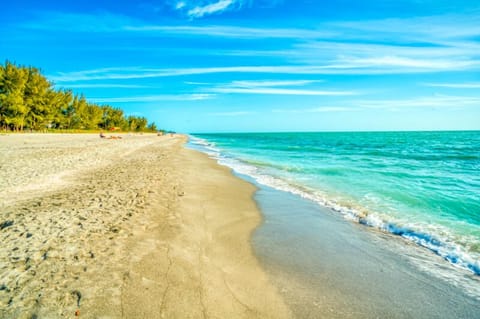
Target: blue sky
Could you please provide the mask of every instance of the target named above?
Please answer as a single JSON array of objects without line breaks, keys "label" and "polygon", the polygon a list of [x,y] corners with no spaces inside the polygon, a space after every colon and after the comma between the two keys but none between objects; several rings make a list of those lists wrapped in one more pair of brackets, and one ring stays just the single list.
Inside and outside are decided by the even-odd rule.
[{"label": "blue sky", "polygon": [[59,88],[67,88],[86,95],[89,100],[122,108],[126,113],[145,116],[162,128],[182,132],[422,130],[480,129],[480,1],[450,0],[316,0],[197,0],[133,1],[18,1],[2,4],[0,15],[0,59],[38,67]]}]

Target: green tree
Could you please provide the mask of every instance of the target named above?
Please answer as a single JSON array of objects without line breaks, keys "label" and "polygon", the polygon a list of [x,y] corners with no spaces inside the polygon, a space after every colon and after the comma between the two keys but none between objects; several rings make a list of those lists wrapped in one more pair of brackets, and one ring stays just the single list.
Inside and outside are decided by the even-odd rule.
[{"label": "green tree", "polygon": [[73,106],[73,92],[69,90],[64,90],[62,91],[50,91],[48,100],[49,102],[49,108],[50,112],[46,120],[46,126],[56,128],[67,129],[71,128],[72,121],[75,114],[75,110]]},{"label": "green tree", "polygon": [[147,127],[148,121],[145,117],[138,117],[137,120],[137,126],[136,131],[140,131],[141,132],[145,131]]},{"label": "green tree", "polygon": [[71,127],[71,128],[76,129],[84,129],[85,127],[86,118],[87,114],[87,103],[86,99],[82,94],[79,98],[79,96],[75,96],[73,100],[72,105],[74,109],[74,113],[72,118]]},{"label": "green tree", "polygon": [[28,77],[28,70],[25,68],[18,68],[13,64],[7,61],[0,71],[0,105],[1,119],[5,128],[10,127],[17,131],[22,130],[25,124],[25,118],[29,111],[29,109],[24,102],[24,93]]},{"label": "green tree", "polygon": [[157,130],[158,130],[156,125],[155,122],[153,122],[149,124],[147,128],[149,131],[153,132],[157,132]]},{"label": "green tree", "polygon": [[129,130],[132,131],[142,132],[146,130],[148,121],[145,117],[128,116],[128,118],[127,118]]},{"label": "green tree", "polygon": [[84,119],[84,127],[88,129],[98,129],[100,124],[102,123],[103,113],[102,109],[100,106],[93,104],[87,104],[86,107],[86,113]]},{"label": "green tree", "polygon": [[50,99],[51,93],[51,84],[45,77],[41,75],[38,69],[31,67],[28,70],[28,76],[24,92],[24,103],[28,111],[26,122],[29,128],[37,130],[41,128],[45,128],[46,125],[54,111],[52,107]]},{"label": "green tree", "polygon": [[128,116],[127,119],[128,125],[128,129],[131,131],[136,131],[137,127],[137,117],[133,116]]},{"label": "green tree", "polygon": [[123,129],[126,129],[128,125],[127,121],[124,116],[123,110],[106,105],[102,107],[103,113],[102,123],[102,127],[107,130],[115,127],[119,127]]},{"label": "green tree", "polygon": [[55,128],[70,129],[72,124],[73,118],[75,114],[75,109],[73,104],[74,98],[73,92],[70,90],[66,90],[64,91],[56,91],[56,95],[52,95],[52,99],[54,100],[54,105],[51,106],[55,111],[49,124],[55,127]]},{"label": "green tree", "polygon": [[5,65],[0,65],[0,128],[21,131],[25,128],[38,130],[47,128],[64,129],[86,129],[95,130],[99,128],[107,129],[116,128],[133,131],[157,130],[156,124],[152,123],[147,127],[148,122],[146,118],[133,116],[126,117],[121,109],[106,105],[103,106],[88,102],[84,95],[74,95],[71,90],[55,90],[52,83],[36,68],[18,66],[6,60]]}]

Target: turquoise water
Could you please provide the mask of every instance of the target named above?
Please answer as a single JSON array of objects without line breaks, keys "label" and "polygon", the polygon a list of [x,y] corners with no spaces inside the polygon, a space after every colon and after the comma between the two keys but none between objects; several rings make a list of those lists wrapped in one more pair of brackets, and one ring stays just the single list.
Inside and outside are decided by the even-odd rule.
[{"label": "turquoise water", "polygon": [[191,137],[191,144],[215,157],[220,163],[230,167],[239,173],[252,177],[259,183],[299,195],[331,208],[348,219],[401,236],[431,250],[457,266],[468,270],[480,276],[480,131],[462,132],[394,132],[330,133],[262,133],[240,134],[196,134]]}]

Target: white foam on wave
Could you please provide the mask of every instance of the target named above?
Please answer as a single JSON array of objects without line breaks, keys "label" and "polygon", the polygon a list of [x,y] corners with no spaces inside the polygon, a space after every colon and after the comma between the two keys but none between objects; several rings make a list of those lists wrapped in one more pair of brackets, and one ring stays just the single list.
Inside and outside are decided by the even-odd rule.
[{"label": "white foam on wave", "polygon": [[263,173],[262,169],[246,163],[225,154],[213,143],[197,137],[190,137],[190,142],[199,150],[204,152],[216,160],[221,165],[229,167],[236,173],[253,178],[258,183],[279,190],[291,193],[315,202],[324,207],[329,208],[342,215],[345,219],[356,222],[366,226],[375,228],[401,237],[428,249],[448,261],[456,267],[468,270],[476,275],[480,275],[480,263],[479,259],[472,256],[461,247],[457,245],[447,238],[443,238],[439,239],[427,231],[410,226],[402,226],[399,221],[393,222],[384,220],[377,214],[372,212],[366,213],[354,207],[347,207],[330,198],[325,194],[318,190],[308,188],[274,176]]},{"label": "white foam on wave", "polygon": [[210,142],[204,139],[192,136],[189,136],[189,143],[186,145],[197,150],[201,151],[214,158],[218,158],[221,154],[220,150],[215,146],[215,143]]}]

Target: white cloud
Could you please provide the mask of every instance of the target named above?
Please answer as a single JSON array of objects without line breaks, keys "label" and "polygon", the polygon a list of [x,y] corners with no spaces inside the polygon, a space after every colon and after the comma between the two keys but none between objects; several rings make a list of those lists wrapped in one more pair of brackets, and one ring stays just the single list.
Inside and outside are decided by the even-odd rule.
[{"label": "white cloud", "polygon": [[210,92],[215,93],[238,94],[257,94],[290,95],[313,96],[337,96],[354,95],[359,93],[352,91],[344,91],[322,90],[303,90],[297,89],[275,88],[247,88],[225,87],[218,87],[207,90]]},{"label": "white cloud", "polygon": [[391,43],[392,44],[338,41],[310,41],[297,44],[292,50],[284,50],[279,54],[288,55],[292,55],[296,54],[301,60],[312,63],[324,60],[326,58],[334,58],[339,59],[343,57],[354,57],[360,59],[366,59],[374,57],[394,57],[404,59],[417,60],[427,60],[431,59],[438,60],[470,60],[480,52],[480,44],[461,42],[451,43],[448,45],[429,45],[424,43],[423,45],[407,44],[403,45]]},{"label": "white cloud", "polygon": [[210,115],[217,116],[225,116],[229,117],[231,116],[233,117],[237,116],[241,116],[255,114],[255,112],[245,111],[234,111],[230,112],[224,112],[210,113]]},{"label": "white cloud", "polygon": [[114,68],[73,72],[61,72],[57,74],[48,76],[49,80],[53,81],[57,83],[64,82],[129,79],[169,77],[179,76],[224,73],[288,74],[302,74],[317,75],[340,74],[395,74],[428,72],[452,70],[457,70],[467,68],[476,68],[480,66],[480,60],[466,61],[442,61],[438,60],[432,61],[401,59],[394,59],[387,57],[386,58],[372,59],[355,59],[348,60],[345,58],[332,64],[314,65],[287,65],[265,66],[238,66],[195,68],[160,69],[136,68]]},{"label": "white cloud", "polygon": [[356,112],[371,109],[377,110],[396,111],[404,110],[407,111],[412,111],[412,109],[421,108],[434,109],[438,108],[455,110],[460,108],[471,107],[480,107],[480,97],[464,96],[458,96],[436,95],[437,96],[425,97],[419,97],[407,99],[397,99],[359,100],[354,99],[343,101],[344,105],[343,106],[327,105],[311,108],[296,109],[292,108],[286,109],[273,109],[272,112],[277,113],[325,113],[348,112]]},{"label": "white cloud", "polygon": [[249,81],[243,80],[241,81],[233,81],[229,86],[236,87],[245,88],[266,87],[289,86],[303,86],[309,84],[323,82],[319,80],[267,80]]},{"label": "white cloud", "polygon": [[105,83],[87,84],[89,83],[77,84],[70,84],[66,83],[68,84],[64,84],[60,87],[68,88],[66,89],[73,88],[149,88],[149,86],[140,85],[128,84],[123,84]]},{"label": "white cloud", "polygon": [[465,50],[474,55],[478,55],[478,48],[475,54],[475,49],[479,44],[476,39],[480,36],[480,15],[473,13],[465,13],[463,14],[448,14],[433,16],[371,20],[355,21],[346,21],[328,22],[324,25],[327,29],[332,28],[341,34],[342,42],[351,42],[367,46],[388,44],[393,48],[397,48],[397,50],[390,53],[402,54],[401,52],[406,50],[411,52],[420,51],[428,51],[432,53],[439,52],[443,53],[449,51],[453,53],[457,51],[456,56],[462,56],[461,51]]},{"label": "white cloud", "polygon": [[[280,59],[287,65],[300,65],[294,70],[288,70],[280,66],[275,68],[281,73],[298,74],[391,74],[472,70],[480,69],[480,43],[476,40],[480,35],[480,16],[463,14],[403,19],[391,19],[368,21],[325,22],[300,28],[260,28],[230,25],[191,26],[147,25],[142,21],[123,16],[105,13],[93,15],[52,12],[42,12],[38,17],[22,26],[37,29],[60,30],[80,32],[125,32],[153,34],[159,33],[173,36],[208,37],[217,37],[239,39],[258,39],[271,38],[285,41],[279,46],[265,51],[254,46],[241,46],[227,50],[215,48],[208,52],[202,51],[206,55],[223,55],[261,57],[267,62],[269,58]],[[208,0],[202,1],[180,0],[172,2],[172,6],[183,12],[198,16],[242,8],[247,5],[245,0]],[[139,77],[153,77],[208,73],[247,72],[247,67],[215,68],[177,70],[142,73]],[[264,67],[257,67],[251,73],[275,73]],[[134,74],[128,75],[123,72],[115,78],[134,78]]]},{"label": "white cloud", "polygon": [[188,35],[206,37],[243,38],[241,39],[269,38],[314,39],[333,38],[339,34],[338,32],[307,28],[255,28],[239,26],[223,25],[201,26],[177,26],[155,25],[145,25],[138,24],[134,25],[127,25],[122,27],[122,30],[136,32],[154,32],[170,34]]},{"label": "white cloud", "polygon": [[453,109],[462,107],[475,106],[480,107],[480,97],[437,95],[430,97],[420,97],[409,99],[387,100],[372,100],[354,101],[353,104],[362,108],[385,109],[412,108],[451,108]]},{"label": "white cloud", "polygon": [[183,0],[179,0],[171,4],[174,10],[180,11],[190,18],[201,18],[210,15],[222,13],[224,12],[242,8],[246,0]]},{"label": "white cloud", "polygon": [[424,86],[435,87],[454,88],[461,89],[479,89],[480,87],[480,82],[468,82],[464,83],[425,83],[423,84]]},{"label": "white cloud", "polygon": [[398,68],[429,69],[440,71],[442,70],[461,69],[480,66],[480,60],[459,60],[437,59],[415,59],[406,57],[392,56],[376,56],[374,57],[364,58],[344,57],[337,61],[339,67],[346,68],[370,68],[381,67]]},{"label": "white cloud", "polygon": [[186,81],[183,83],[190,85],[201,85],[199,86],[207,85],[211,85],[211,83],[205,82],[200,82],[190,81]]},{"label": "white cloud", "polygon": [[214,94],[190,94],[168,95],[152,95],[140,96],[118,97],[94,98],[89,98],[89,100],[95,103],[120,103],[143,102],[169,101],[191,101],[204,100],[214,98]]},{"label": "white cloud", "polygon": [[179,10],[185,7],[186,5],[187,4],[183,1],[178,1],[175,5],[175,9]]},{"label": "white cloud", "polygon": [[323,81],[311,80],[257,80],[253,81],[245,80],[239,80],[229,83],[205,89],[205,91],[211,93],[234,94],[253,94],[276,95],[288,95],[311,96],[342,96],[359,94],[359,92],[340,90],[331,90],[307,89],[289,88],[292,87],[304,86]]},{"label": "white cloud", "polygon": [[322,106],[320,107],[304,109],[276,109],[272,110],[272,112],[277,113],[329,113],[344,112],[357,111],[360,109],[352,107],[336,106]]},{"label": "white cloud", "polygon": [[199,18],[204,16],[222,12],[230,8],[235,2],[234,0],[219,0],[219,1],[203,6],[197,6],[189,10],[188,9],[187,15],[194,18]]},{"label": "white cloud", "polygon": [[307,112],[317,113],[330,112],[345,112],[359,110],[357,109],[352,107],[348,107],[330,106],[326,106],[322,107],[319,107],[307,110]]}]

